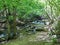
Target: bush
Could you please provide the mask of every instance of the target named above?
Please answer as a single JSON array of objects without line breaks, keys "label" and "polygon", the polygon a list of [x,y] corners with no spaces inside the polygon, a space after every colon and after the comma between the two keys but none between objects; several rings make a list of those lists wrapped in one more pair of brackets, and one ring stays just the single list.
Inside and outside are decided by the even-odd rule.
[{"label": "bush", "polygon": [[55,28],[56,30],[56,34],[60,35],[60,22],[59,20]]},{"label": "bush", "polygon": [[56,30],[57,42],[60,42],[60,22],[59,20],[55,28]]}]

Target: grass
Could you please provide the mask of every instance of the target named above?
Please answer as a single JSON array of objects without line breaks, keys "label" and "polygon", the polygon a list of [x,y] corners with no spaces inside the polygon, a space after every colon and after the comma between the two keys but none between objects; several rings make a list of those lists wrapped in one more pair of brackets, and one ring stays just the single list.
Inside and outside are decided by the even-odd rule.
[{"label": "grass", "polygon": [[13,40],[3,45],[52,45],[52,43],[40,42],[30,42],[26,39],[22,40],[15,39],[17,40]]}]

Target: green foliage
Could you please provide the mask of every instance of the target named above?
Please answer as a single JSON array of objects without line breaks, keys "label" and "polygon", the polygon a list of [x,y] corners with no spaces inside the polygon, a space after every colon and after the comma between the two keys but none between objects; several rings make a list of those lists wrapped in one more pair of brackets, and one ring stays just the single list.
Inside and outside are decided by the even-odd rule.
[{"label": "green foliage", "polygon": [[60,22],[59,20],[55,28],[56,30],[56,34],[60,34]]},{"label": "green foliage", "polygon": [[11,11],[12,13],[13,9],[12,11],[13,7],[14,6],[15,6],[17,11],[18,15],[24,18],[28,16],[27,15],[33,12],[34,13],[36,13],[42,15],[43,14],[44,4],[40,2],[33,0],[2,0],[4,1],[0,0],[1,4],[0,2],[0,7],[1,11],[4,7],[2,6],[6,5]]}]

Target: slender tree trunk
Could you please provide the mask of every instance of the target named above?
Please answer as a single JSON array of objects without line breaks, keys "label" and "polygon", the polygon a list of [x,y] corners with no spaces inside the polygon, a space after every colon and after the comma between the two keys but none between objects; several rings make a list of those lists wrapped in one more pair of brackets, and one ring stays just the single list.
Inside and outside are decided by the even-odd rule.
[{"label": "slender tree trunk", "polygon": [[17,8],[13,7],[13,25],[14,35],[16,36],[17,31],[16,24],[16,9]]},{"label": "slender tree trunk", "polygon": [[7,19],[6,18],[7,22],[7,26],[8,30],[7,28],[8,38],[12,35],[9,34],[11,34],[11,30],[10,26],[11,26],[9,23],[9,18],[8,20],[9,16],[9,11],[7,7],[6,11],[6,15]]}]

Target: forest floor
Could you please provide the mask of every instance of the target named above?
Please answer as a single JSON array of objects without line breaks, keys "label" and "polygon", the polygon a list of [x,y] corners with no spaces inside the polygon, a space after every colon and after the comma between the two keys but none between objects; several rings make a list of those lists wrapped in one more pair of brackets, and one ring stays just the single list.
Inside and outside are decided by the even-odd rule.
[{"label": "forest floor", "polygon": [[49,37],[48,32],[39,32],[37,33],[31,37],[30,38],[29,42],[30,41],[40,41],[51,42],[50,35]]},{"label": "forest floor", "polygon": [[[57,45],[55,44],[51,43],[53,42],[49,42],[50,40],[50,38],[47,32],[38,32],[35,34],[25,36],[27,35],[23,35],[21,34],[19,38],[12,40],[11,40],[4,44],[3,45]],[[56,44],[59,45],[60,45],[60,44]]]}]

